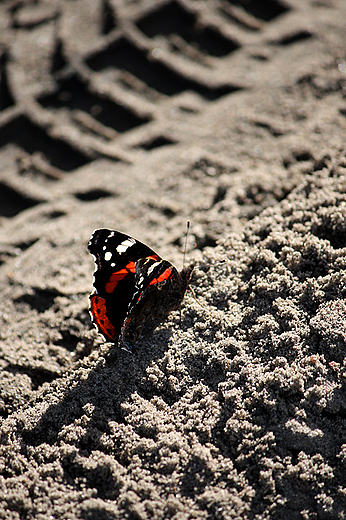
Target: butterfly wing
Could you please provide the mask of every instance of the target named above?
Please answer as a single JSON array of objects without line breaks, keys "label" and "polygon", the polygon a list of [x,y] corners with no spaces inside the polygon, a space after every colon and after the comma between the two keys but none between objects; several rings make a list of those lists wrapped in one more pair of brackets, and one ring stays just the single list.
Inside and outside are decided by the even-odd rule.
[{"label": "butterfly wing", "polygon": [[179,272],[169,261],[159,259],[157,260],[151,257],[139,259],[136,263],[135,284],[135,290],[133,298],[128,308],[128,312],[123,325],[121,332],[120,342],[123,347],[130,350],[137,345],[144,336],[151,332],[161,323],[165,320],[169,313],[179,307],[186,291],[187,285],[192,273],[193,265]]},{"label": "butterfly wing", "polygon": [[136,261],[149,256],[155,261],[160,260],[159,256],[150,248],[146,245],[123,233],[107,229],[96,229],[92,235],[88,245],[89,252],[93,255],[96,266],[94,273],[94,291],[90,297],[90,311],[93,323],[108,341],[116,341],[119,335],[135,290]]}]

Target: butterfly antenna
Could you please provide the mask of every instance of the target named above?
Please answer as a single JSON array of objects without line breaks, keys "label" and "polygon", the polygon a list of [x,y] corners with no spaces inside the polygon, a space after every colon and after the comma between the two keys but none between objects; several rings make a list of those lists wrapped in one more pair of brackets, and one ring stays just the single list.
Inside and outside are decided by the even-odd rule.
[{"label": "butterfly antenna", "polygon": [[183,269],[185,266],[185,261],[186,257],[187,245],[188,236],[190,228],[190,222],[191,221],[187,220],[186,229],[185,243],[184,247],[183,262]]}]

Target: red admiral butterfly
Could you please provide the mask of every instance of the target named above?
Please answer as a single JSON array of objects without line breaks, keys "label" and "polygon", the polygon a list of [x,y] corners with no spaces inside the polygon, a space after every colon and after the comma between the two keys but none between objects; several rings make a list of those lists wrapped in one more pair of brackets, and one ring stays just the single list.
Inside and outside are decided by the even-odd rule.
[{"label": "red admiral butterfly", "polygon": [[187,288],[193,269],[192,265],[179,271],[167,260],[163,260],[151,249],[146,245],[125,234],[107,229],[96,229],[92,235],[88,245],[89,252],[94,256],[96,267],[94,274],[94,291],[90,296],[90,311],[93,322],[105,339],[112,342],[118,341],[121,346],[129,350],[136,346],[145,335],[153,331],[168,315],[171,311],[179,308]]}]

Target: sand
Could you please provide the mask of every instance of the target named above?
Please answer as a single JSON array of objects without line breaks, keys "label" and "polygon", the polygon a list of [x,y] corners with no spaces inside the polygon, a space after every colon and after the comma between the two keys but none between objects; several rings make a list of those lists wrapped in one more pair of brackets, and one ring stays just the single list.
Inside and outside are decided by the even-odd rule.
[{"label": "sand", "polygon": [[[344,519],[346,514],[346,302],[346,164],[345,151],[346,111],[345,2],[340,0],[239,2],[149,1],[54,0],[19,2],[12,0],[0,5],[0,412],[0,517],[7,520],[220,519]],[[99,227],[114,228],[142,240],[181,269],[187,219],[191,224],[185,261],[197,264],[180,313],[175,312],[131,354],[104,340],[92,326],[88,311],[88,296],[92,288],[93,260],[85,248],[92,232]]]}]

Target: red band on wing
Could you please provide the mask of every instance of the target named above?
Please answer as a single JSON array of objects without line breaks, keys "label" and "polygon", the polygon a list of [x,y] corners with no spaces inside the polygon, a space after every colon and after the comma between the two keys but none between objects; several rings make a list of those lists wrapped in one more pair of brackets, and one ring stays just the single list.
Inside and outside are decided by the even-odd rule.
[{"label": "red band on wing", "polygon": [[131,273],[135,274],[135,262],[132,261],[127,264],[125,268],[115,272],[112,274],[105,286],[105,289],[107,293],[112,293],[114,290],[117,284],[123,279],[131,272]]},{"label": "red band on wing", "polygon": [[151,281],[149,285],[153,285],[163,281],[171,277],[172,273],[172,268],[167,268],[159,277],[155,278]]},{"label": "red band on wing", "polygon": [[[108,281],[105,286],[105,291],[108,293],[112,293],[119,282],[123,279],[130,273],[135,274],[135,263],[134,261],[130,261],[126,266],[126,267],[115,272],[111,275]],[[156,261],[160,260],[159,259],[158,255],[154,255],[147,257]]]},{"label": "red band on wing", "polygon": [[119,334],[119,330],[118,332],[108,318],[105,303],[105,299],[99,297],[97,294],[93,293],[90,297],[90,310],[93,317],[93,321],[100,331],[108,340],[113,341]]}]

